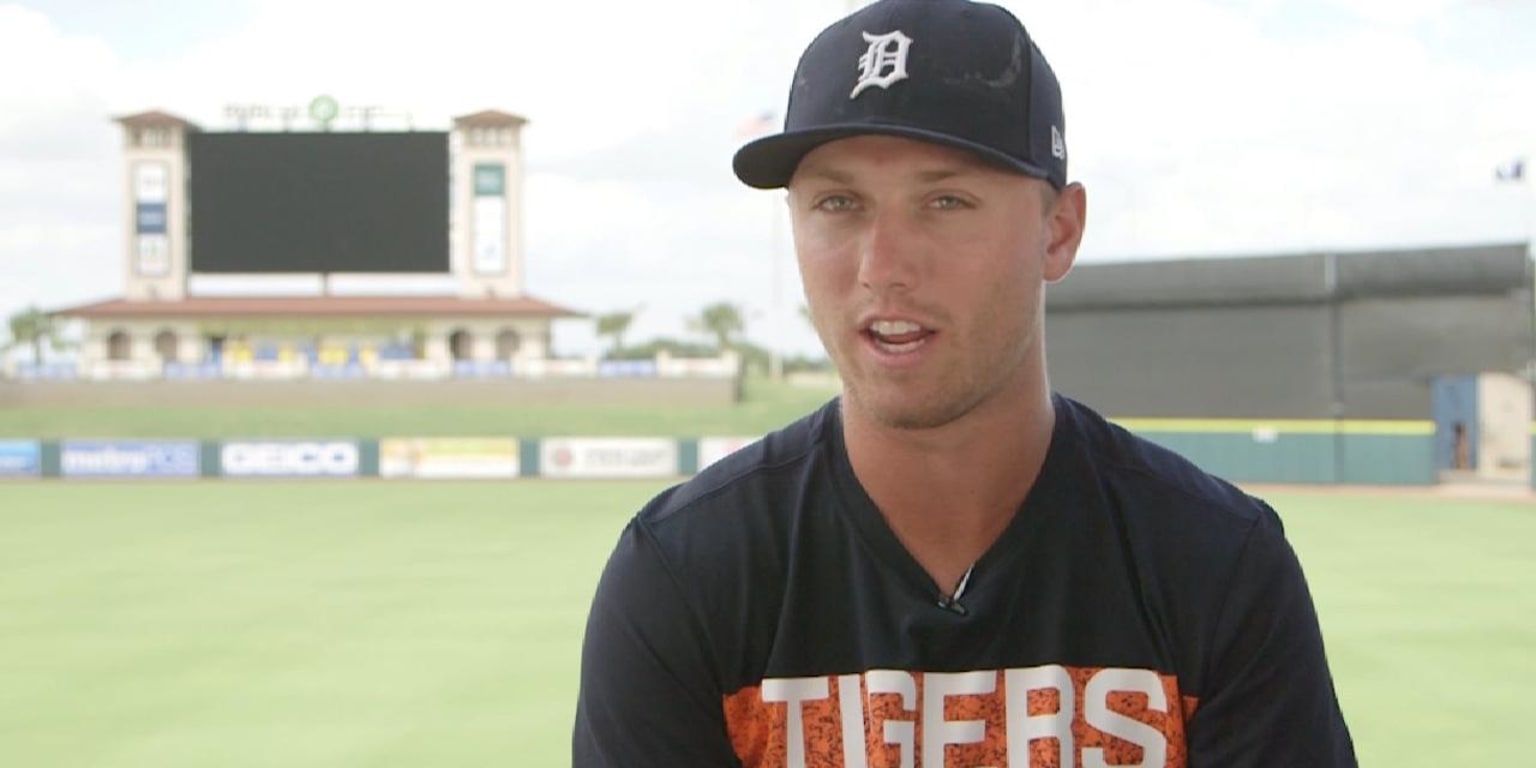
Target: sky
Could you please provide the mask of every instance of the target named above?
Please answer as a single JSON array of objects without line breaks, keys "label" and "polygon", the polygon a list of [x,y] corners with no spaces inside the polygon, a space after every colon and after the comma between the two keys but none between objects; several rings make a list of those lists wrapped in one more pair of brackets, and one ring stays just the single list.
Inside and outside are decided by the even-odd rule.
[{"label": "sky", "polygon": [[[628,340],[685,335],[684,319],[714,301],[732,301],[745,311],[749,338],[793,354],[820,354],[819,343],[798,312],[801,295],[781,193],[747,189],[729,171],[743,124],[768,111],[780,121],[793,67],[810,38],[853,6],[853,0],[590,0],[580,3],[462,0],[389,3],[355,0],[246,0],[192,4],[167,0],[0,1],[0,160],[0,315],[32,305],[53,309],[121,295],[124,266],[122,133],[112,118],[156,108],[175,113],[209,130],[230,130],[225,107],[234,104],[303,105],[322,93],[347,106],[373,105],[410,113],[419,129],[446,130],[455,116],[493,108],[526,116],[525,236],[527,293],[586,312],[637,311]],[[1078,263],[1526,241],[1536,232],[1536,182],[1497,182],[1495,169],[1536,155],[1536,0],[1005,0],[1042,48],[1063,86],[1072,177],[1088,189],[1088,226]],[[602,347],[585,320],[557,324],[556,351],[578,355]]]}]

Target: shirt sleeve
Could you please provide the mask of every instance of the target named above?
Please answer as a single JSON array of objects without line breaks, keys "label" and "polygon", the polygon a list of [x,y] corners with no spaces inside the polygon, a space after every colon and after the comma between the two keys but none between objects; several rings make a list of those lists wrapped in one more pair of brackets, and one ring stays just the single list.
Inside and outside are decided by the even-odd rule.
[{"label": "shirt sleeve", "polygon": [[710,766],[739,766],[726,730],[722,696],[704,629],[686,602],[655,541],[638,518],[625,529],[604,570],[590,610],[582,652],[580,682],[573,738],[572,763],[575,768]]},{"label": "shirt sleeve", "polygon": [[1315,609],[1303,571],[1272,510],[1266,509],[1267,515],[1250,531],[1215,625],[1212,657],[1206,664],[1206,681],[1188,730],[1189,768],[1302,765],[1329,768],[1357,765],[1351,737],[1338,704]]}]

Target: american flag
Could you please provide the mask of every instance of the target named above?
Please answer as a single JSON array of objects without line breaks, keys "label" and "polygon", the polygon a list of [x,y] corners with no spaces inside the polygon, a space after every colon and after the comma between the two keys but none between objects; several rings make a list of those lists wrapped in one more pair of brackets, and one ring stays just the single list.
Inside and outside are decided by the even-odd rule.
[{"label": "american flag", "polygon": [[776,114],[772,111],[765,111],[746,120],[737,127],[736,137],[741,140],[752,139],[775,131],[777,127]]},{"label": "american flag", "polygon": [[1514,159],[1502,166],[1495,169],[1495,176],[1498,181],[1523,181],[1525,177],[1525,157],[1520,157]]}]

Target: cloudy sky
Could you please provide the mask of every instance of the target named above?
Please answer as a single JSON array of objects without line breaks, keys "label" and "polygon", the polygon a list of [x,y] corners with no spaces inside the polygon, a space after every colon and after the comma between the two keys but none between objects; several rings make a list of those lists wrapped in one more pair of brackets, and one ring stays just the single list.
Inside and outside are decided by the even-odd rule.
[{"label": "cloudy sky", "polygon": [[[255,0],[197,3],[166,0],[0,1],[0,311],[36,304],[51,308],[118,295],[123,272],[120,133],[112,117],[152,109],[166,109],[212,130],[226,129],[229,104],[305,105],[316,95],[411,112],[418,127],[445,130],[454,116],[490,107],[525,115],[527,279],[533,295],[593,313],[641,307],[631,339],[682,332],[682,319],[715,300],[732,300],[747,309],[752,337],[803,353],[820,349],[796,311],[801,298],[778,196],[741,187],[728,168],[742,123],[768,110],[780,117],[792,66],[811,36],[851,6],[850,0],[589,0],[579,3],[465,0],[401,3],[353,0]],[[1083,262],[1525,240],[1536,230],[1536,183],[1497,183],[1495,168],[1536,150],[1536,0],[1008,0],[1052,62],[1064,86],[1073,176],[1089,187],[1090,215]],[[579,352],[594,344],[585,324],[560,330],[560,352]]]}]

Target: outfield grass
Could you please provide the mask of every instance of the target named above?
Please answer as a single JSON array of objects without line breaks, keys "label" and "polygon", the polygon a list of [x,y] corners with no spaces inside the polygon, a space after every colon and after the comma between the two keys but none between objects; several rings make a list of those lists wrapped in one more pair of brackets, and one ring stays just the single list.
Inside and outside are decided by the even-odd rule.
[{"label": "outfield grass", "polygon": [[1466,500],[1394,492],[1377,496],[1324,492],[1272,494],[1312,584],[1340,694],[1365,766],[1481,766],[1529,764],[1530,697],[1536,686],[1536,507],[1530,500]]},{"label": "outfield grass", "polygon": [[[661,483],[394,483],[386,482],[224,483],[0,483],[0,765],[174,768],[181,766],[550,766],[566,764],[581,625],[599,568],[624,521]],[[1536,688],[1530,657],[1536,637],[1536,506],[1519,502],[1451,500],[1424,496],[1287,492],[1267,494],[1283,515],[1316,594],[1339,690],[1364,766],[1524,765],[1528,692]]]},{"label": "outfield grass", "polygon": [[661,487],[657,484],[240,484],[0,484],[0,766],[99,766],[103,768],[417,766],[566,765],[580,630],[601,563],[636,501]]},{"label": "outfield grass", "polygon": [[93,406],[0,408],[0,438],[157,437],[210,439],[227,438],[332,436],[364,437],[417,436],[656,436],[759,435],[784,425],[822,405],[836,393],[831,386],[797,386],[761,379],[747,379],[741,404],[657,407],[644,405],[544,404],[523,408],[479,406],[470,407],[357,405],[348,407],[219,406],[97,407]]}]

